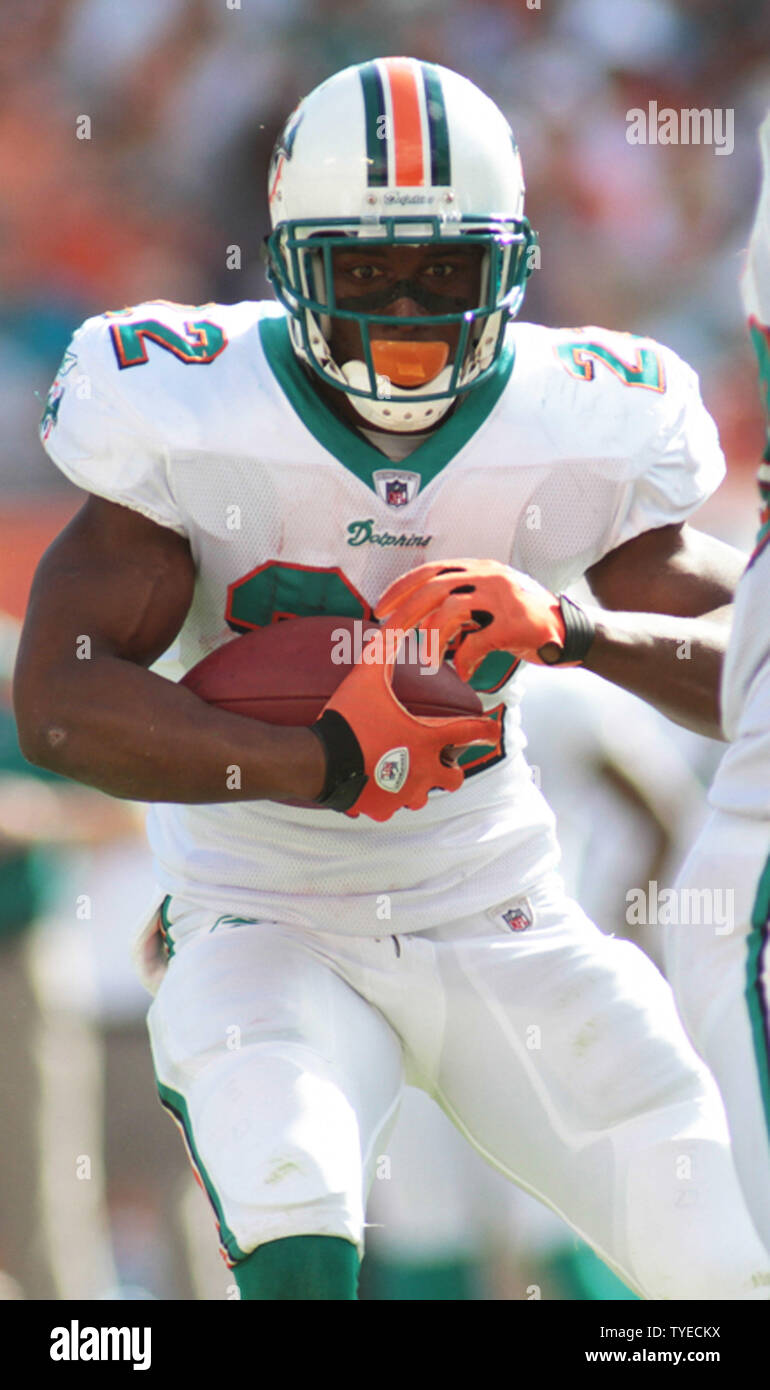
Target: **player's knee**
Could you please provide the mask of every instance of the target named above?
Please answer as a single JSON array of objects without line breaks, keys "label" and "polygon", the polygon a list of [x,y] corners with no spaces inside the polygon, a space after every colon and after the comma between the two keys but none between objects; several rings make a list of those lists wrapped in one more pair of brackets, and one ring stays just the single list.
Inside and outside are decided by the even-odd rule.
[{"label": "player's knee", "polygon": [[191,1109],[199,1151],[216,1155],[220,1181],[230,1196],[238,1200],[253,1200],[256,1191],[268,1206],[300,1202],[306,1194],[345,1188],[360,1172],[360,1131],[354,1108],[335,1077],[313,1058],[298,1055],[289,1045],[257,1045],[246,1048],[192,1097]]},{"label": "player's knee", "polygon": [[195,1148],[206,1185],[239,1249],[248,1251],[263,1242],[317,1232],[358,1243],[363,1227],[363,1171],[360,1128],[354,1109],[335,1077],[316,1059],[290,1044],[259,1044],[250,1047],[192,1089],[189,1105]]}]

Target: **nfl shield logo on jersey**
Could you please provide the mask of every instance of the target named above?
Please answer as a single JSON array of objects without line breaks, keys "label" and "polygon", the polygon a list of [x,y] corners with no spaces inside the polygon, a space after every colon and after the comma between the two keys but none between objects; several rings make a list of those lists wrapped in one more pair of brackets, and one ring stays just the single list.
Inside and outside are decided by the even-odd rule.
[{"label": "nfl shield logo on jersey", "polygon": [[408,495],[406,483],[402,480],[398,479],[394,479],[386,485],[386,500],[389,505],[396,506],[404,505],[408,500]]},{"label": "nfl shield logo on jersey", "polygon": [[521,931],[532,925],[533,915],[529,902],[525,902],[509,908],[501,913],[502,922],[512,931]]},{"label": "nfl shield logo on jersey", "polygon": [[375,470],[373,474],[374,483],[378,494],[389,506],[400,507],[408,504],[417,495],[421,480],[419,473],[409,471]]}]

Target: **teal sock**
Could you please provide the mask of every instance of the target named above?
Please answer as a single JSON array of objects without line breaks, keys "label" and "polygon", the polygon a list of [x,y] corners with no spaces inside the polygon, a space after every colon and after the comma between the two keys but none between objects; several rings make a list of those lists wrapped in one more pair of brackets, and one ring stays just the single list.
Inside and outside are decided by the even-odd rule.
[{"label": "teal sock", "polygon": [[435,1262],[398,1260],[377,1258],[369,1253],[364,1269],[363,1296],[378,1301],[471,1301],[484,1299],[480,1265],[473,1260],[460,1257]]},{"label": "teal sock", "polygon": [[266,1243],[235,1265],[233,1270],[242,1300],[356,1300],[360,1262],[356,1246],[344,1239],[328,1236],[296,1236]]},{"label": "teal sock", "polygon": [[592,1249],[580,1241],[577,1245],[564,1246],[553,1253],[547,1262],[548,1273],[555,1277],[562,1291],[559,1295],[562,1299],[580,1301],[638,1301],[638,1297],[602,1262]]}]

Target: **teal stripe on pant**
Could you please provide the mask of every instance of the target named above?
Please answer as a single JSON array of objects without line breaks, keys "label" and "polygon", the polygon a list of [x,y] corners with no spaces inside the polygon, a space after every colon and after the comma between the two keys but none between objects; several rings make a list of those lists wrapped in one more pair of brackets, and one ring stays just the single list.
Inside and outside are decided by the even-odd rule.
[{"label": "teal stripe on pant", "polygon": [[770,1143],[770,1023],[767,994],[762,977],[767,964],[768,941],[770,918],[770,857],[765,865],[760,881],[752,914],[752,930],[747,942],[746,983],[745,993],[751,1024],[753,1047],[768,1138]]}]

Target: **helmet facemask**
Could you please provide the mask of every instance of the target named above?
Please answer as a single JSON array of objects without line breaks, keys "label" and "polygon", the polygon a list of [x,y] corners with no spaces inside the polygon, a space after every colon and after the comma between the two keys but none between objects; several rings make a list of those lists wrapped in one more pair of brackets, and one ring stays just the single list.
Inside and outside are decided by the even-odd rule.
[{"label": "helmet facemask", "polygon": [[[495,370],[502,348],[505,325],[518,312],[531,266],[530,249],[537,241],[525,217],[480,221],[471,217],[421,214],[357,218],[281,222],[267,240],[268,274],[278,298],[290,313],[290,330],[295,351],[326,384],[344,393],[365,421],[384,430],[411,432],[437,424],[460,394],[481,383]],[[332,255],[338,249],[373,250],[400,246],[434,245],[441,250],[481,248],[478,303],[467,305],[406,280],[369,295],[336,299]],[[330,345],[335,319],[356,322],[362,347],[359,356],[343,362],[335,361]],[[430,311],[420,315],[385,315],[380,310],[396,300],[400,289]],[[449,324],[458,328],[456,347],[448,348],[444,366],[437,348]],[[394,327],[394,348],[377,347]],[[437,330],[436,340],[419,348],[431,326]],[[416,328],[414,340],[402,337],[405,326]]]}]

